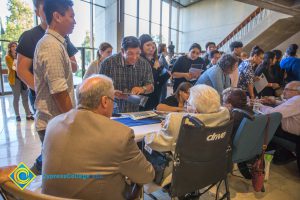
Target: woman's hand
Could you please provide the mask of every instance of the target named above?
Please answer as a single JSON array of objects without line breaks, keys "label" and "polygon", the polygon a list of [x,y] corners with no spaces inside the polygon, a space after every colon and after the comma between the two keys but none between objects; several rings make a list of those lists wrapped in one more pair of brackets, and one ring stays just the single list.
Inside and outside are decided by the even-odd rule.
[{"label": "woman's hand", "polygon": [[128,99],[128,95],[124,94],[123,93],[123,92],[119,90],[115,90],[115,96],[117,99],[121,99],[125,100]]},{"label": "woman's hand", "polygon": [[191,73],[185,73],[185,74],[184,78],[189,81],[190,80],[194,77],[193,76]]},{"label": "woman's hand", "polygon": [[280,86],[278,83],[270,83],[273,85],[271,86],[273,89],[277,89],[281,87]]},{"label": "woman's hand", "polygon": [[260,79],[260,77],[256,76],[254,77],[254,81],[259,81]]}]

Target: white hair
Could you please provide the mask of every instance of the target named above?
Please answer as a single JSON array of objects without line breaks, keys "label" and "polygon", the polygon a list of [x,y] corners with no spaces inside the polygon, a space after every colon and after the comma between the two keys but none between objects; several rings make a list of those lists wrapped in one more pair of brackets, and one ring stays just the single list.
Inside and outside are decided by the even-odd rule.
[{"label": "white hair", "polygon": [[190,96],[188,100],[189,104],[195,108],[196,108],[197,112],[200,113],[214,113],[219,111],[221,106],[220,101],[220,96],[217,91],[213,88],[207,85],[202,84],[198,84],[190,88]]},{"label": "white hair", "polygon": [[84,80],[81,84],[77,86],[76,92],[77,102],[77,106],[81,106],[87,109],[91,110],[96,108],[99,106],[101,97],[104,96],[113,97],[114,93],[114,88],[112,79],[104,75],[97,74],[99,75],[93,75]]},{"label": "white hair", "polygon": [[292,88],[298,91],[299,94],[300,92],[300,81],[290,81],[292,82],[288,83]]}]

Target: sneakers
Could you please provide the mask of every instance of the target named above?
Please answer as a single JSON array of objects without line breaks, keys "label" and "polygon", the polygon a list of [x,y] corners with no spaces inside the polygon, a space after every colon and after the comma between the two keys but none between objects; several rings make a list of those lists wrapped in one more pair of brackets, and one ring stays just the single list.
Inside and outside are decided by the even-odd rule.
[{"label": "sneakers", "polygon": [[16,116],[16,121],[19,121],[17,122],[21,121],[21,117],[20,116]]}]

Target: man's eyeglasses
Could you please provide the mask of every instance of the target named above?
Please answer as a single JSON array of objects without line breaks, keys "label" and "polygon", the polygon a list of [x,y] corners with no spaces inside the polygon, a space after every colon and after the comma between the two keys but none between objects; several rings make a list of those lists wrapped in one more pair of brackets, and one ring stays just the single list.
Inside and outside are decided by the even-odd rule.
[{"label": "man's eyeglasses", "polygon": [[108,96],[105,96],[113,102],[116,103],[118,102],[112,98]]},{"label": "man's eyeglasses", "polygon": [[283,89],[286,91],[299,91],[297,89],[285,88]]}]

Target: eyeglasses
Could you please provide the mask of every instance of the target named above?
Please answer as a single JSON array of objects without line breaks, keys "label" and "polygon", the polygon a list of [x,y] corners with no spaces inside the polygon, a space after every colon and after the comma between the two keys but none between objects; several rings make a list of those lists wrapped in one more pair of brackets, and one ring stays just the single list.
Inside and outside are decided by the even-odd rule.
[{"label": "eyeglasses", "polygon": [[113,103],[117,103],[117,101],[112,98],[108,96],[105,96],[113,102]]},{"label": "eyeglasses", "polygon": [[299,91],[297,89],[285,88],[283,89],[286,91]]}]

